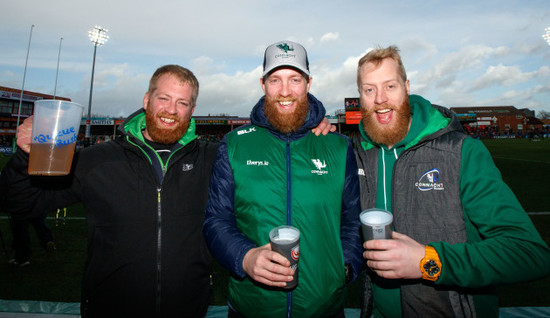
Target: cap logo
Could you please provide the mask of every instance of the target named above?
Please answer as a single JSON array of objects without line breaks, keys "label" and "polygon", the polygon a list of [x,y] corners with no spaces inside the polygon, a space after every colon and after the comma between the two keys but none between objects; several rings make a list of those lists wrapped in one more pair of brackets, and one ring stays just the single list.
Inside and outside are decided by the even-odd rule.
[{"label": "cap logo", "polygon": [[275,46],[278,48],[282,51],[284,51],[284,55],[283,53],[279,54],[277,54],[273,57],[278,58],[283,58],[281,59],[290,58],[296,58],[296,54],[292,54],[288,52],[290,51],[290,52],[294,51],[294,48],[292,48],[286,43],[282,43]]},{"label": "cap logo", "polygon": [[286,43],[282,43],[278,45],[277,46],[277,47],[286,53],[288,53],[288,51],[294,51],[294,49],[289,47],[290,46]]}]

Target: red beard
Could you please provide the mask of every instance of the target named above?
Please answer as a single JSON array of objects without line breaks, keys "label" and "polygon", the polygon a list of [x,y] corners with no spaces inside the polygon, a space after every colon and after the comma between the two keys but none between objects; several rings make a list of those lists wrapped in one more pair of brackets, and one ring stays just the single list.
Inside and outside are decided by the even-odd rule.
[{"label": "red beard", "polygon": [[285,113],[280,113],[277,105],[278,101],[284,101],[293,100],[290,98],[271,98],[266,95],[265,97],[264,112],[269,123],[278,131],[284,134],[293,133],[303,126],[309,110],[309,106],[307,96],[304,96],[296,99],[296,106],[293,112]]},{"label": "red beard", "polygon": [[[164,112],[160,112],[155,115],[148,110],[153,108],[149,107],[145,110],[146,116],[146,129],[150,137],[154,142],[162,144],[173,144],[179,141],[184,134],[187,130],[190,122],[190,117],[186,118],[182,121],[177,116],[168,114]],[[160,120],[160,117],[170,118],[175,120],[177,124],[174,128],[170,129],[163,128],[157,123],[156,119]]]},{"label": "red beard", "polygon": [[367,110],[363,107],[361,107],[362,120],[363,128],[372,141],[378,144],[381,144],[392,147],[404,139],[408,133],[410,120],[410,105],[407,97],[399,107],[392,105],[381,105],[378,109],[388,108],[393,110],[394,121],[392,124],[384,125],[380,124],[376,118],[375,109]]}]

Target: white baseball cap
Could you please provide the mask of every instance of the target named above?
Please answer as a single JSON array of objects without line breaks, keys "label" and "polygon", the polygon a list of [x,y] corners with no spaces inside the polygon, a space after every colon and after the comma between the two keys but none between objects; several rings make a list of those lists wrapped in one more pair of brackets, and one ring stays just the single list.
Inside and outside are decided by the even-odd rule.
[{"label": "white baseball cap", "polygon": [[283,66],[288,66],[293,67],[304,73],[308,76],[310,75],[309,70],[309,64],[306,49],[301,45],[291,41],[281,41],[267,47],[264,54],[263,70],[264,69],[262,76],[264,76],[276,68]]}]

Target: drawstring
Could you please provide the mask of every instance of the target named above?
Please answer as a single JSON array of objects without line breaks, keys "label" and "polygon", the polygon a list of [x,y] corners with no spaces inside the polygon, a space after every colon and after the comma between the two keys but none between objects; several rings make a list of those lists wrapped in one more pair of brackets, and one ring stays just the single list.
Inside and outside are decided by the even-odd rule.
[{"label": "drawstring", "polygon": [[381,147],[382,151],[383,170],[383,182],[384,200],[384,209],[387,210],[386,185],[386,171],[385,158],[384,149],[385,148]]},{"label": "drawstring", "polygon": [[[384,209],[388,211],[387,204],[386,183],[386,169],[385,158],[384,149],[385,148],[381,147],[382,151],[383,172],[383,181],[384,201]],[[393,148],[394,155],[396,160],[398,159],[398,156],[396,148]]]}]

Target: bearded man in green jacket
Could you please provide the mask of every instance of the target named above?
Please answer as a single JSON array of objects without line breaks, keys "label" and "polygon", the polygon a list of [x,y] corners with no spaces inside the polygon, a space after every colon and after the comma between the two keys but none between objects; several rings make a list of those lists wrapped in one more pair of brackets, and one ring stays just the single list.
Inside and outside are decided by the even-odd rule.
[{"label": "bearded man in green jacket", "polygon": [[394,317],[498,317],[498,301],[495,290],[496,285],[537,279],[548,274],[550,270],[550,251],[510,189],[503,181],[487,150],[480,141],[471,138],[464,134],[461,124],[450,110],[436,105],[417,95],[409,95],[409,82],[397,48],[391,47],[372,50],[359,60],[357,78],[362,116],[359,128],[363,138],[356,154],[358,159],[362,209],[379,208],[392,212],[394,220],[394,231],[392,240],[369,240],[363,244],[366,262],[362,317]]}]

